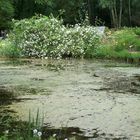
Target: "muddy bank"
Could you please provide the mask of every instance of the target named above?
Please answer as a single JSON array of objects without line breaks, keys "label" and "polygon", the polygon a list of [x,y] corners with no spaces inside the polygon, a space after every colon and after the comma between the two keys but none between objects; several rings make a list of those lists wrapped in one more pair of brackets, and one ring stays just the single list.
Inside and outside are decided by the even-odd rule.
[{"label": "muddy bank", "polygon": [[32,112],[32,116],[36,116],[37,109],[41,110],[40,111],[40,116],[44,118],[44,124],[49,125],[55,132],[55,129],[59,129],[62,127],[78,128],[82,131],[82,135],[89,139],[129,139],[140,140],[140,112],[139,114],[140,106],[140,68],[126,64],[122,63],[117,63],[105,61],[103,62],[99,61],[77,60],[48,60],[44,61],[38,60],[32,60],[28,63],[12,64],[2,61],[0,63],[0,85],[8,87],[13,89],[16,93],[21,101],[19,102],[13,102],[9,107],[15,110],[22,120],[28,120],[29,110]]}]

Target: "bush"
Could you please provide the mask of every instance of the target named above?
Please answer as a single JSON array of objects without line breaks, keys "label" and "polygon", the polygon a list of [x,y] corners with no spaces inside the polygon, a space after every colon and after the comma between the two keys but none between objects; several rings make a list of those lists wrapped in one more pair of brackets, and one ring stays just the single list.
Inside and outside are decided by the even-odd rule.
[{"label": "bush", "polygon": [[82,26],[78,25],[78,24],[73,27],[69,27],[69,28],[64,26],[62,20],[59,20],[53,17],[48,17],[42,16],[40,17],[36,16],[30,19],[26,19],[19,21],[15,21],[13,32],[11,34],[11,40],[14,44],[15,46],[21,50],[21,54],[24,56],[31,57],[37,57],[41,58],[50,57],[60,58],[69,56],[72,57],[81,57],[88,56],[89,50],[93,50],[97,46],[99,42],[99,38],[96,34],[94,27],[88,26]]},{"label": "bush", "polygon": [[135,34],[140,36],[140,26],[138,29],[138,27],[134,29]]},{"label": "bush", "polygon": [[7,39],[5,40],[0,41],[0,56],[13,58],[18,57],[20,57],[20,50],[19,52],[18,48],[15,47],[13,43],[12,45],[12,42],[11,42]]},{"label": "bush", "polygon": [[120,58],[124,59],[129,58],[140,58],[140,41],[139,37],[136,33],[136,29],[138,31],[139,28],[125,28],[120,30],[119,30],[111,32],[112,31],[107,32],[107,36],[104,38],[99,46],[99,47],[96,48],[94,52],[94,57],[105,58]]},{"label": "bush", "polygon": [[117,43],[116,46],[115,50],[116,48],[116,51],[128,50],[131,51],[139,51],[140,49],[140,41],[138,36],[135,32],[137,31],[132,29],[127,28],[119,31],[116,31],[115,35],[114,33],[114,36]]}]

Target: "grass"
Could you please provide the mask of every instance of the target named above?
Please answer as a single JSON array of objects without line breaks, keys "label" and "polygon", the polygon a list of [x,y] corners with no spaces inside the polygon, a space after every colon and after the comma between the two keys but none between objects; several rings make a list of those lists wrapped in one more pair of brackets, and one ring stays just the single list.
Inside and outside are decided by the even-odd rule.
[{"label": "grass", "polygon": [[0,40],[0,56],[2,57],[15,58],[20,57],[20,52],[18,48],[14,47],[14,45],[7,39],[3,40]]},{"label": "grass", "polygon": [[[32,117],[31,112],[30,110],[29,113],[29,117],[27,122],[23,121],[20,121],[14,117],[10,114],[8,114],[5,112],[4,111],[3,116],[0,116],[0,125],[7,126],[2,130],[0,130],[0,140],[43,140],[41,139],[48,140],[67,140],[66,136],[61,134],[62,133],[56,134],[55,130],[54,133],[50,134],[50,132],[47,132],[47,128],[45,126],[43,129],[43,123],[44,117],[41,118],[40,113],[38,108],[37,113],[35,118]],[[70,140],[75,140],[75,137],[74,137]]]},{"label": "grass", "polygon": [[94,55],[94,57],[102,58],[119,59],[140,59],[140,36],[138,30],[140,30],[140,28],[126,28],[116,31],[108,31],[106,37],[104,37],[99,45],[100,46],[96,48]]},{"label": "grass", "polygon": [[29,112],[29,120],[28,122],[24,122],[15,120],[14,121],[12,116],[10,119],[11,121],[8,122],[9,127],[7,127],[7,128],[0,137],[0,140],[26,140],[24,139],[29,140],[40,140],[42,135],[41,128],[41,124],[39,120],[39,110],[37,113],[36,119],[31,119],[31,116]]}]

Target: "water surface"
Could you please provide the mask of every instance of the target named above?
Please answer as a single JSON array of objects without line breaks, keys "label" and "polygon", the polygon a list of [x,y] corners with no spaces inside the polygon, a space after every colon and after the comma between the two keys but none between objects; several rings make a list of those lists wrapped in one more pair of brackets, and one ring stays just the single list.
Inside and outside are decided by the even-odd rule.
[{"label": "water surface", "polygon": [[39,108],[40,116],[44,118],[44,123],[55,129],[60,129],[61,127],[78,128],[83,133],[78,135],[82,135],[90,140],[93,139],[101,140],[108,139],[121,139],[140,140],[140,68],[132,65],[107,61],[87,60],[18,60],[14,61],[4,60],[0,60],[0,89],[4,88],[11,92],[11,90],[20,101],[18,102],[13,102],[8,106],[16,112],[22,120],[28,120],[29,110],[34,118]]}]

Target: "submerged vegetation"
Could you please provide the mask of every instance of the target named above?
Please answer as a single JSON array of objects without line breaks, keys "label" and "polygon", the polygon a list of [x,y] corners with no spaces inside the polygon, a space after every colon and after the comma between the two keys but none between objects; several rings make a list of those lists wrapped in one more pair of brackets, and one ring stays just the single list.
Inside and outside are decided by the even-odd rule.
[{"label": "submerged vegetation", "polygon": [[[42,124],[42,122],[40,122],[39,113],[39,111],[38,110],[36,118],[31,118],[30,112],[29,114],[29,118],[28,122],[21,121],[17,119],[17,115],[15,118],[12,113],[10,115],[9,112],[6,116],[6,114],[3,114],[7,112],[2,113],[1,111],[2,116],[1,114],[0,118],[0,122],[1,126],[1,128],[0,126],[1,131],[0,135],[2,135],[0,138],[0,140],[14,140],[12,139],[17,140],[40,140],[42,136],[41,128]],[[3,122],[1,122],[1,121],[5,121]]]},{"label": "submerged vegetation", "polygon": [[0,114],[1,112],[0,119],[0,128],[1,132],[0,133],[0,140],[42,140],[40,139],[47,140],[76,140],[78,139],[85,140],[84,136],[80,136],[80,134],[84,133],[78,128],[68,127],[70,128],[63,127],[59,129],[53,129],[46,126],[43,126],[43,118],[41,118],[39,110],[38,110],[35,118],[32,118],[31,112],[29,112],[29,120],[27,121],[22,121],[17,119],[17,116],[13,116],[13,114],[8,112],[11,112],[7,110],[1,111],[1,107],[0,110]]}]

